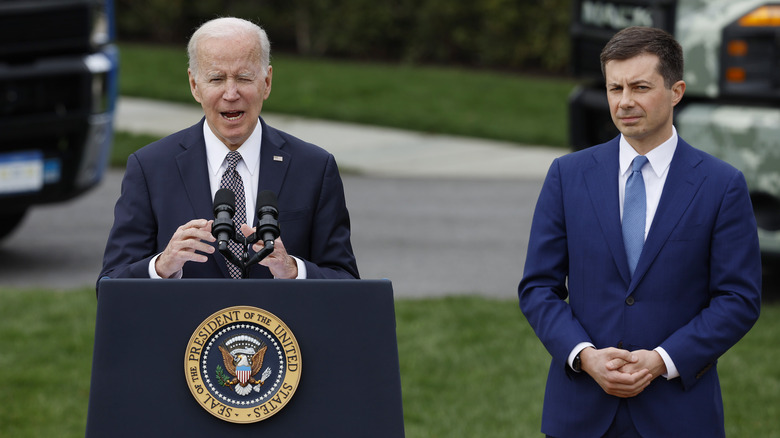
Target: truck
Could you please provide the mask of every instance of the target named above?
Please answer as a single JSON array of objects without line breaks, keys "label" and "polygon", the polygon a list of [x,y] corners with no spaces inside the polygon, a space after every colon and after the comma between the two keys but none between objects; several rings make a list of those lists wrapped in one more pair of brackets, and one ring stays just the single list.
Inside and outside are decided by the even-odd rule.
[{"label": "truck", "polygon": [[0,133],[0,239],[9,235],[22,220],[29,208],[35,205],[69,200],[82,194],[99,183],[106,168],[113,140],[113,121],[118,89],[119,54],[115,43],[114,7],[112,0],[0,0]]},{"label": "truck", "polygon": [[605,142],[618,134],[610,115],[599,58],[601,50],[615,32],[629,26],[657,27],[670,32],[682,46],[684,55],[686,91],[682,101],[674,109],[674,123],[679,135],[692,145],[728,162],[742,171],[746,178],[757,223],[766,281],[774,273],[780,254],[780,4],[761,0],[574,0],[571,29],[572,57],[572,72],[580,82],[569,98],[569,136],[571,147],[576,150]]}]

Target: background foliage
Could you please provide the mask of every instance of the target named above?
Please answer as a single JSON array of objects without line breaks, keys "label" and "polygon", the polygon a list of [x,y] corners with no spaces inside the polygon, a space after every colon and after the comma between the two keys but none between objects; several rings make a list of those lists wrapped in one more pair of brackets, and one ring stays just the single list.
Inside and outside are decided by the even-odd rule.
[{"label": "background foliage", "polygon": [[182,47],[195,27],[204,21],[219,16],[231,15],[249,19],[263,26],[269,34],[274,50],[305,55],[393,61],[418,64],[425,63],[465,65],[482,68],[540,71],[559,73],[565,71],[569,58],[568,26],[571,10],[571,0],[477,0],[466,2],[443,0],[266,0],[247,1],[227,0],[202,0],[195,2],[180,0],[116,0],[116,14],[120,40],[172,43]]}]

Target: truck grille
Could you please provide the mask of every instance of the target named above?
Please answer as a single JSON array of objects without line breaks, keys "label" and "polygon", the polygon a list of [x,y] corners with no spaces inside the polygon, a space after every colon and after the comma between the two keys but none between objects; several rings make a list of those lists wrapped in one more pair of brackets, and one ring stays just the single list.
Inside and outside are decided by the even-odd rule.
[{"label": "truck grille", "polygon": [[77,75],[59,75],[49,78],[22,79],[8,82],[0,82],[0,108],[0,116],[4,117],[13,116],[24,116],[38,114],[68,114],[78,110],[88,111],[83,98],[83,88],[77,86],[83,80]]},{"label": "truck grille", "polygon": [[18,66],[11,68],[0,66],[0,115],[4,120],[41,114],[62,116],[67,114],[80,113],[86,114],[90,111],[89,88],[91,77],[80,58],[64,58],[48,62],[44,61],[25,66]]},{"label": "truck grille", "polygon": [[24,1],[0,1],[0,62],[29,59],[45,55],[80,53],[92,51],[91,34],[91,23],[95,5],[93,1],[82,0],[36,1],[26,0]]}]

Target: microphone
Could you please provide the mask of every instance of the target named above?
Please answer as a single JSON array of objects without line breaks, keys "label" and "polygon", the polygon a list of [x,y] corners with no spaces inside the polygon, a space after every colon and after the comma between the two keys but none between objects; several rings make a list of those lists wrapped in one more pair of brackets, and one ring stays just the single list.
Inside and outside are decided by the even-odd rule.
[{"label": "microphone", "polygon": [[257,214],[259,219],[256,231],[257,237],[264,241],[265,247],[270,245],[273,249],[274,241],[280,234],[278,219],[279,214],[277,204],[277,197],[271,190],[264,190],[258,194],[258,210]]},{"label": "microphone", "polygon": [[250,241],[255,242],[260,239],[264,242],[264,246],[262,250],[256,253],[246,261],[245,266],[250,266],[257,263],[273,252],[274,248],[274,241],[280,234],[278,219],[277,196],[271,191],[265,190],[258,193],[258,208],[257,213],[259,220],[255,233],[250,237]]},{"label": "microphone", "polygon": [[228,242],[235,233],[235,227],[233,221],[233,216],[235,212],[235,195],[230,189],[222,188],[217,191],[215,195],[213,207],[215,218],[212,227],[212,235],[218,240],[218,248],[220,252],[226,251]]}]

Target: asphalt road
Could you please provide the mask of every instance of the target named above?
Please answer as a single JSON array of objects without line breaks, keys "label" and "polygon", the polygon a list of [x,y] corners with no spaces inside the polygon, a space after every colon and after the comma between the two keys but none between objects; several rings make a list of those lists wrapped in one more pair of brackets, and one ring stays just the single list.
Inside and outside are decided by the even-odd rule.
[{"label": "asphalt road", "polygon": [[[347,202],[352,221],[353,244],[362,278],[387,278],[392,280],[396,297],[418,297],[470,294],[513,299],[522,273],[533,208],[541,186],[541,179],[517,180],[430,178],[389,178],[345,175],[344,179]],[[67,203],[34,207],[17,230],[0,244],[0,285],[25,288],[40,287],[65,290],[94,285],[100,270],[105,242],[113,220],[113,207],[119,193],[122,171],[109,171],[102,184],[84,196]]]}]

